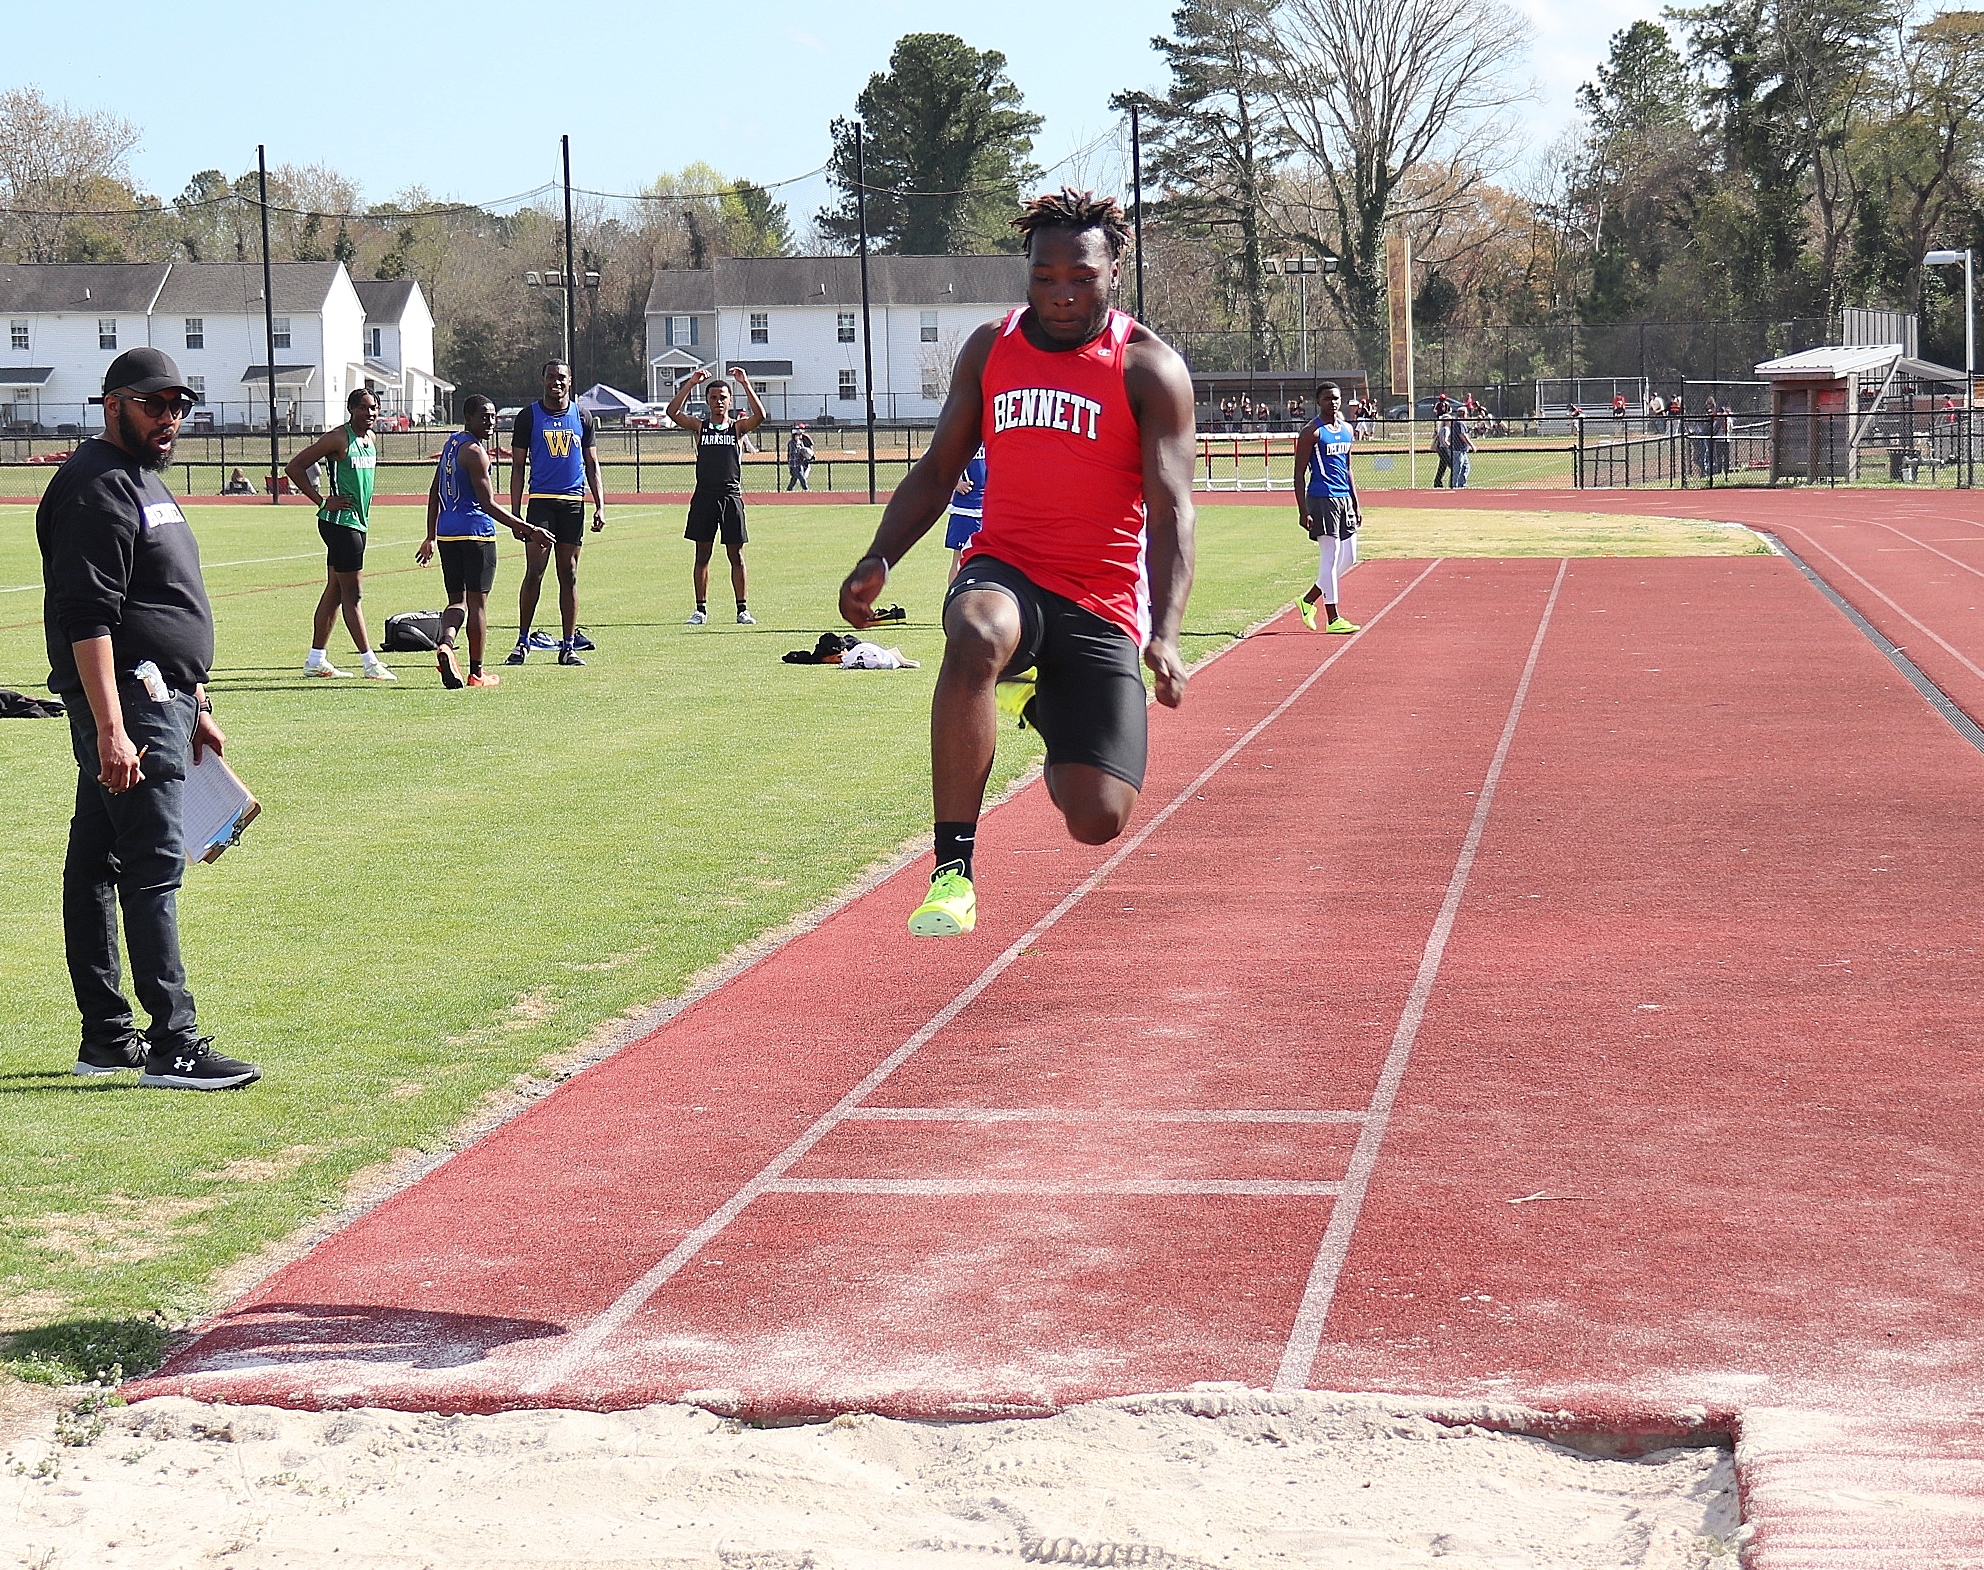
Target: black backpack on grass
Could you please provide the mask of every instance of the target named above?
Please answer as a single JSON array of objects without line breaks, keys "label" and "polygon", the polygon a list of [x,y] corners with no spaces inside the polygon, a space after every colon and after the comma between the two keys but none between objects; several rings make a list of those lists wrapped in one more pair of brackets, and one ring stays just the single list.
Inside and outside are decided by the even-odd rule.
[{"label": "black backpack on grass", "polygon": [[441,634],[441,611],[410,611],[388,616],[385,625],[384,649],[388,652],[430,652],[437,648]]}]

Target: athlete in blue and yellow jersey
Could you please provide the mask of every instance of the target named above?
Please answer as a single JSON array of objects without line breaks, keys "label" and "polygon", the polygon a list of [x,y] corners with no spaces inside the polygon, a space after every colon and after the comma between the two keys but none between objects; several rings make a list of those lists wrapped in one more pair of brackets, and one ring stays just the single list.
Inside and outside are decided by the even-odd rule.
[{"label": "athlete in blue and yellow jersey", "polygon": [[[448,601],[435,658],[443,684],[450,689],[499,685],[500,677],[483,672],[487,596],[492,587],[496,563],[495,525],[500,521],[528,546],[547,551],[552,547],[552,535],[495,502],[490,482],[490,461],[486,445],[496,426],[494,401],[477,393],[464,401],[464,429],[450,437],[438,460],[427,503],[427,535],[415,554],[423,567],[439,553]],[[456,633],[467,624],[470,662],[466,684],[455,656]]]},{"label": "athlete in blue and yellow jersey", "polygon": [[[594,502],[593,533],[606,527],[593,417],[573,404],[571,367],[560,359],[543,366],[543,398],[519,412],[512,432],[511,509],[553,536],[554,547],[527,542],[525,574],[520,588],[518,641],[505,663],[523,665],[530,649],[553,646],[532,632],[542,579],[555,548],[563,635],[556,645],[561,665],[584,665],[576,651],[595,647],[578,631],[577,565],[584,538],[584,502],[589,491]],[[530,505],[524,507],[527,480]]]},{"label": "athlete in blue and yellow jersey", "polygon": [[1304,624],[1312,631],[1317,627],[1316,603],[1322,601],[1327,633],[1350,634],[1360,629],[1339,614],[1338,598],[1340,579],[1356,561],[1356,536],[1362,517],[1351,471],[1354,427],[1340,416],[1341,392],[1337,383],[1325,381],[1316,391],[1318,417],[1299,436],[1294,457],[1294,485],[1299,519],[1312,540],[1320,542],[1319,574],[1299,605]]}]

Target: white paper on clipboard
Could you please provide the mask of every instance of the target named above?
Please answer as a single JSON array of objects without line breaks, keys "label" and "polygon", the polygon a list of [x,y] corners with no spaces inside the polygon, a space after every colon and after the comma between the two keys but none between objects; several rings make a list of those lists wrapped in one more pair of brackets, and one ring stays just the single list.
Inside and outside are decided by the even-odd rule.
[{"label": "white paper on clipboard", "polygon": [[211,862],[239,840],[241,831],[259,815],[260,805],[218,753],[209,748],[188,769],[185,777],[183,826],[188,864]]}]

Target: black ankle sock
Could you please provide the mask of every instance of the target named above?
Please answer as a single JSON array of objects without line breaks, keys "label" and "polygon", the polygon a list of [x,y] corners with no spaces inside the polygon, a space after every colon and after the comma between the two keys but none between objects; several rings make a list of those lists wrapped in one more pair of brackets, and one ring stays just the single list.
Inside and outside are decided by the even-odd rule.
[{"label": "black ankle sock", "polygon": [[747,601],[740,599],[736,601],[736,606],[739,613],[744,613],[747,609]]},{"label": "black ankle sock", "polygon": [[964,874],[968,879],[972,876],[976,826],[975,822],[936,822],[935,827],[935,845],[936,865],[940,868],[952,862],[962,862]]},{"label": "black ankle sock", "polygon": [[698,613],[706,613],[707,609],[707,602],[699,599],[696,603],[695,608]]},{"label": "black ankle sock", "polygon": [[472,660],[469,666],[470,675],[478,675],[482,674],[482,661]]}]

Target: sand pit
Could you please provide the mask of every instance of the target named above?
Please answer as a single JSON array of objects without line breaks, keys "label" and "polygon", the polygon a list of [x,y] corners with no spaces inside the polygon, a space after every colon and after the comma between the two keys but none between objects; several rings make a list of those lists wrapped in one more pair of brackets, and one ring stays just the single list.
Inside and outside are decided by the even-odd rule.
[{"label": "sand pit", "polygon": [[1082,1406],[1051,1418],[940,1425],[849,1415],[822,1424],[758,1429],[679,1404],[611,1414],[553,1411],[452,1418],[375,1410],[315,1413],[159,1399],[112,1411],[91,1443],[61,1443],[50,1426],[15,1439],[0,1470],[0,1563],[64,1570],[226,1565],[237,1570],[417,1570],[679,1567],[929,1567],[1044,1562],[1094,1565],[1412,1567],[1446,1570],[1684,1570],[1735,1563],[1737,1512],[1732,1460],[1721,1450],[1665,1450],[1638,1460],[1596,1460],[1534,1438],[1431,1422],[1404,1402],[1380,1397],[1191,1392]]}]

